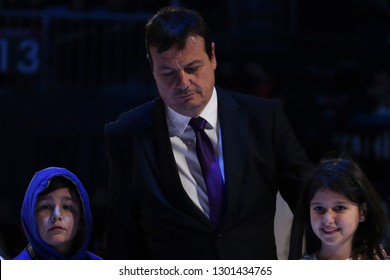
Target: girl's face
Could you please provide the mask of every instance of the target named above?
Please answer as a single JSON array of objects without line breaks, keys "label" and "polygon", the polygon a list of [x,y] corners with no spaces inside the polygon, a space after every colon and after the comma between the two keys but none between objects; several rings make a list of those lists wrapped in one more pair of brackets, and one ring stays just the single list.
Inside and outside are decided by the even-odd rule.
[{"label": "girl's face", "polygon": [[349,246],[352,250],[352,240],[359,223],[365,220],[365,214],[362,208],[361,210],[358,205],[349,200],[344,196],[338,193],[325,189],[319,189],[310,202],[310,213],[311,225],[314,232],[321,241],[321,249],[325,246],[332,247],[334,246],[341,247]]},{"label": "girl's face", "polygon": [[39,234],[46,243],[56,248],[62,255],[66,255],[72,250],[72,241],[76,234],[79,228],[81,207],[79,198],[72,192],[70,192],[68,188],[64,187],[55,190],[39,198],[37,203],[36,216]]}]

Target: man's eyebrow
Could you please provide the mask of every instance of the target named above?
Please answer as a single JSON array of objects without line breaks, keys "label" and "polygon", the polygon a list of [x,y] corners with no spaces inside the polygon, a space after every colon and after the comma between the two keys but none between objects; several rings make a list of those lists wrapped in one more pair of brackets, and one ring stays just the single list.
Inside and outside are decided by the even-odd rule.
[{"label": "man's eyebrow", "polygon": [[[190,67],[196,65],[200,65],[204,63],[200,60],[194,60],[183,66],[183,68]],[[176,68],[165,65],[161,65],[158,69],[160,71],[168,70],[172,70],[176,71],[177,70]]]},{"label": "man's eyebrow", "polygon": [[173,68],[165,65],[162,66],[158,67],[159,72],[160,71],[171,70],[177,70]]},{"label": "man's eyebrow", "polygon": [[185,66],[185,67],[192,66],[196,64],[202,64],[204,63],[200,60],[196,60],[192,61],[186,65]]}]

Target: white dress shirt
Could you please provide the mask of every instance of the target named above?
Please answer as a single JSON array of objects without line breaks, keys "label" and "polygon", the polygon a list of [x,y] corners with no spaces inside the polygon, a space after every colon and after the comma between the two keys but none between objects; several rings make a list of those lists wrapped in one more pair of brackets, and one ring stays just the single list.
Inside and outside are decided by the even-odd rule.
[{"label": "white dress shirt", "polygon": [[[196,152],[196,147],[195,134],[192,128],[188,124],[192,117],[183,116],[166,106],[168,130],[173,151],[179,174],[182,184],[187,194],[198,208],[209,218],[209,211],[207,189],[203,177],[201,169]],[[218,117],[218,102],[216,89],[214,88],[212,96],[205,108],[199,115],[207,121],[205,131],[213,144],[214,150],[219,159],[219,164],[224,181],[224,170],[221,133]]]}]

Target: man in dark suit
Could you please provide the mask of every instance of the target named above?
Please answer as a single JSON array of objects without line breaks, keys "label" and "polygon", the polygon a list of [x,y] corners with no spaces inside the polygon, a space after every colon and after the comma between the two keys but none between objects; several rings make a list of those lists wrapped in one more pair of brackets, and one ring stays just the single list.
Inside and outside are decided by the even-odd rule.
[{"label": "man in dark suit", "polygon": [[[302,174],[311,167],[311,163],[295,137],[277,102],[231,92],[215,86],[214,74],[217,64],[214,45],[209,30],[198,12],[181,8],[166,7],[160,10],[146,25],[146,49],[160,96],[155,100],[121,115],[118,120],[106,125],[105,132],[110,167],[109,182],[109,213],[107,243],[107,259],[277,259],[274,231],[275,201],[278,189],[291,208],[295,207],[301,187]],[[212,144],[218,162],[216,174],[221,170],[222,183],[217,222],[211,219],[215,203],[210,196],[211,189],[218,183],[207,184],[199,162],[201,154],[197,153],[197,141],[190,120],[199,116],[207,121],[205,131]]]}]

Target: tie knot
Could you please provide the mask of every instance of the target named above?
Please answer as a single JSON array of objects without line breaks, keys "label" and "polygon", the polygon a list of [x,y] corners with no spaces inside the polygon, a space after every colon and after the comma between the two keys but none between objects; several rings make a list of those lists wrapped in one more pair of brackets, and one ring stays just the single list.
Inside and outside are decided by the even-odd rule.
[{"label": "tie knot", "polygon": [[202,130],[204,129],[207,122],[206,120],[201,117],[196,117],[198,118],[192,118],[189,123],[190,126],[195,130]]}]

